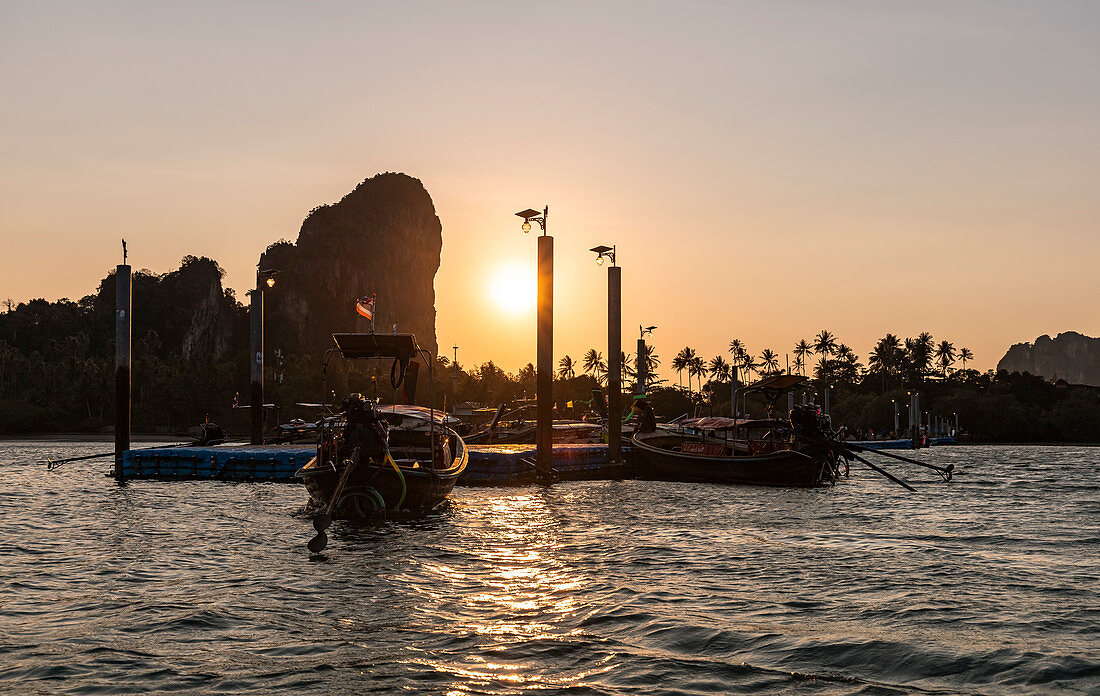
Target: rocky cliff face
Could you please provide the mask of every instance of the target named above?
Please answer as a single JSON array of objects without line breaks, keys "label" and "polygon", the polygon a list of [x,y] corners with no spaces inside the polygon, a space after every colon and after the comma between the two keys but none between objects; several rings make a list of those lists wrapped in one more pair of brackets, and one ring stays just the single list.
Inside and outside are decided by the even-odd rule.
[{"label": "rocky cliff face", "polygon": [[1011,346],[1004,357],[998,362],[997,370],[1028,372],[1050,379],[1061,378],[1072,384],[1084,384],[1100,386],[1100,338],[1088,337],[1076,332],[1063,332],[1053,339],[1047,335],[1040,336],[1034,343],[1022,343]]},{"label": "rocky cliff face", "polygon": [[[224,272],[214,260],[203,257],[185,256],[178,269],[159,276],[143,269],[134,273],[132,278],[133,320],[132,334],[135,345],[150,331],[155,331],[160,348],[167,354],[176,354],[184,358],[215,362],[226,356],[235,348],[247,348],[248,334],[246,315],[231,292],[223,288],[222,280]],[[101,283],[94,300],[94,307],[102,323],[104,341],[113,336],[113,320],[115,297],[115,277],[112,272]]]},{"label": "rocky cliff face", "polygon": [[377,294],[375,325],[377,332],[390,332],[396,323],[398,331],[414,333],[420,346],[436,354],[434,278],[439,267],[442,244],[441,226],[431,198],[419,180],[400,173],[384,173],[365,180],[335,204],[321,206],[308,213],[295,243],[276,242],[260,258],[260,269],[278,269],[276,288],[264,293],[268,349],[281,348],[286,355],[309,353],[316,357],[332,346],[331,333],[343,331],[367,331],[370,323],[355,312],[355,298]]}]

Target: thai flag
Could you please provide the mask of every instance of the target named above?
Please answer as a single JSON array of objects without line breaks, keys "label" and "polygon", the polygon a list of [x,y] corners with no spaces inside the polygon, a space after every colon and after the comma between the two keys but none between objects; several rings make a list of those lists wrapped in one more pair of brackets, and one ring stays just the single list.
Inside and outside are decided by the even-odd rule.
[{"label": "thai flag", "polygon": [[356,303],[356,311],[362,316],[373,321],[373,315],[375,307],[375,295],[373,295],[369,298],[364,297],[358,299]]}]

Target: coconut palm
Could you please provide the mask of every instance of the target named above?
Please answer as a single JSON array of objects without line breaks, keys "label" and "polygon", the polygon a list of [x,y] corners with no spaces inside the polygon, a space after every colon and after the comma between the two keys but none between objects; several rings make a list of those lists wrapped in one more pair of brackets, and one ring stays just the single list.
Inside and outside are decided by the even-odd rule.
[{"label": "coconut palm", "polygon": [[905,351],[909,364],[908,366],[914,379],[919,382],[920,378],[929,370],[933,356],[933,344],[932,334],[923,331],[917,338],[906,338],[905,343]]},{"label": "coconut palm", "polygon": [[745,354],[742,358],[742,368],[744,372],[746,382],[751,382],[752,375],[760,366],[751,355]]},{"label": "coconut palm", "polygon": [[904,354],[901,348],[901,343],[897,336],[888,333],[878,341],[869,357],[868,367],[871,372],[880,375],[883,392],[886,391],[890,378],[900,373],[904,358]]},{"label": "coconut palm", "polygon": [[797,356],[793,364],[794,370],[799,373],[804,375],[805,361],[804,357],[800,356]]},{"label": "coconut palm", "polygon": [[952,343],[945,339],[935,347],[934,352],[935,357],[941,368],[943,377],[946,379],[948,367],[955,362],[955,349]]},{"label": "coconut palm", "polygon": [[702,358],[694,354],[688,365],[689,379],[689,392],[690,390],[690,377],[694,376],[698,380],[700,391],[702,391],[702,378],[707,375],[706,361]]},{"label": "coconut palm", "polygon": [[671,363],[672,368],[676,370],[678,374],[679,385],[682,389],[682,371],[687,368],[690,359],[689,352],[690,349],[685,347],[674,358]]},{"label": "coconut palm", "polygon": [[585,355],[583,362],[583,369],[585,374],[590,374],[596,379],[598,383],[602,383],[607,371],[607,366],[605,361],[603,360],[602,353],[591,347]]},{"label": "coconut palm", "polygon": [[824,358],[829,356],[835,353],[837,342],[835,335],[823,328],[816,337],[812,347],[813,352]]},{"label": "coconut palm", "polygon": [[967,347],[961,347],[959,354],[959,359],[962,363],[963,369],[964,371],[966,368],[966,363],[971,360],[973,360],[974,355]]},{"label": "coconut palm", "polygon": [[796,344],[792,352],[796,355],[795,365],[803,369],[803,373],[804,375],[805,360],[806,356],[813,352],[813,348],[810,343],[804,339],[800,339]]},{"label": "coconut palm", "polygon": [[696,352],[691,347],[685,347],[680,352],[677,357],[683,357],[683,369],[687,370],[689,374],[688,388],[691,393],[691,378],[694,374],[691,369],[691,365],[697,358]]},{"label": "coconut palm", "polygon": [[761,365],[766,371],[774,374],[779,371],[779,365],[778,356],[772,349],[768,348],[762,351],[761,356]]},{"label": "coconut palm", "polygon": [[735,339],[730,342],[728,351],[731,355],[732,376],[736,380],[740,378],[740,372],[743,368],[744,359],[748,354],[744,343],[740,339]]},{"label": "coconut palm", "polygon": [[636,372],[634,368],[634,359],[633,354],[629,354],[624,351],[620,353],[621,378],[620,376],[621,384],[626,384],[636,376]]},{"label": "coconut palm", "polygon": [[730,377],[731,366],[721,355],[713,357],[708,366],[710,374],[716,377],[722,381],[729,381]]},{"label": "coconut palm", "polygon": [[565,355],[559,362],[559,367],[558,374],[561,379],[571,379],[575,377],[575,362],[569,355]]}]

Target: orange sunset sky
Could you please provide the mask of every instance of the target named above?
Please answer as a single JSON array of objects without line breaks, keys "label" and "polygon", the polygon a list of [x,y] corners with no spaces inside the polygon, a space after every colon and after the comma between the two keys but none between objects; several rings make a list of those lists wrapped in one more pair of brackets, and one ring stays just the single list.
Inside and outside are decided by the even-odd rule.
[{"label": "orange sunset sky", "polygon": [[534,276],[535,243],[512,213],[548,203],[557,252],[555,357],[606,347],[606,275],[587,250],[597,244],[617,245],[624,278],[624,344],[632,347],[639,324],[659,326],[653,337],[663,368],[687,344],[709,359],[738,337],[756,354],[765,347],[786,354],[795,342],[828,327],[862,356],[885,331],[909,337],[925,329],[975,351],[977,368],[992,368],[1009,344],[1067,330],[1100,335],[1100,4],[1092,2],[582,2],[56,3],[7,1],[0,8],[0,235],[0,296],[13,299],[81,297],[119,261],[119,238],[127,238],[134,266],[166,273],[188,253],[216,258],[242,299],[260,251],[279,238],[294,239],[309,209],[338,199],[363,179],[383,171],[402,171],[423,180],[443,224],[443,258],[436,282],[439,344],[467,365],[491,359],[511,372],[534,358],[534,312],[498,275]]}]

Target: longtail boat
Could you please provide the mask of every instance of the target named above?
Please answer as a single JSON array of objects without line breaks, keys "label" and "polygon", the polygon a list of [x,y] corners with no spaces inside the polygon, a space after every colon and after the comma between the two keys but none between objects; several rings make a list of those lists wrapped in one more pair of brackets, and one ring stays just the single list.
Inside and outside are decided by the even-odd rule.
[{"label": "longtail boat", "polygon": [[839,461],[836,448],[829,446],[831,429],[826,418],[813,406],[797,406],[787,419],[775,418],[774,402],[781,393],[806,379],[799,376],[783,375],[766,379],[746,389],[763,391],[768,398],[770,418],[756,420],[710,417],[683,420],[673,425],[657,426],[648,402],[639,404],[643,416],[630,441],[645,476],[663,480],[741,484],[784,487],[812,487],[831,484],[837,479]]},{"label": "longtail boat", "polygon": [[[321,420],[317,455],[295,475],[304,482],[311,498],[311,506],[320,511],[314,523],[322,534],[330,519],[349,519],[421,514],[438,506],[450,493],[468,463],[466,444],[457,432],[446,425],[444,414],[432,408],[391,407],[354,392],[344,399],[338,412]],[[370,334],[334,334],[336,346],[326,357],[337,351],[345,360],[392,358],[391,381],[396,392],[401,387],[410,363],[421,351],[412,334]],[[408,395],[416,392],[414,383],[406,388]]]}]

